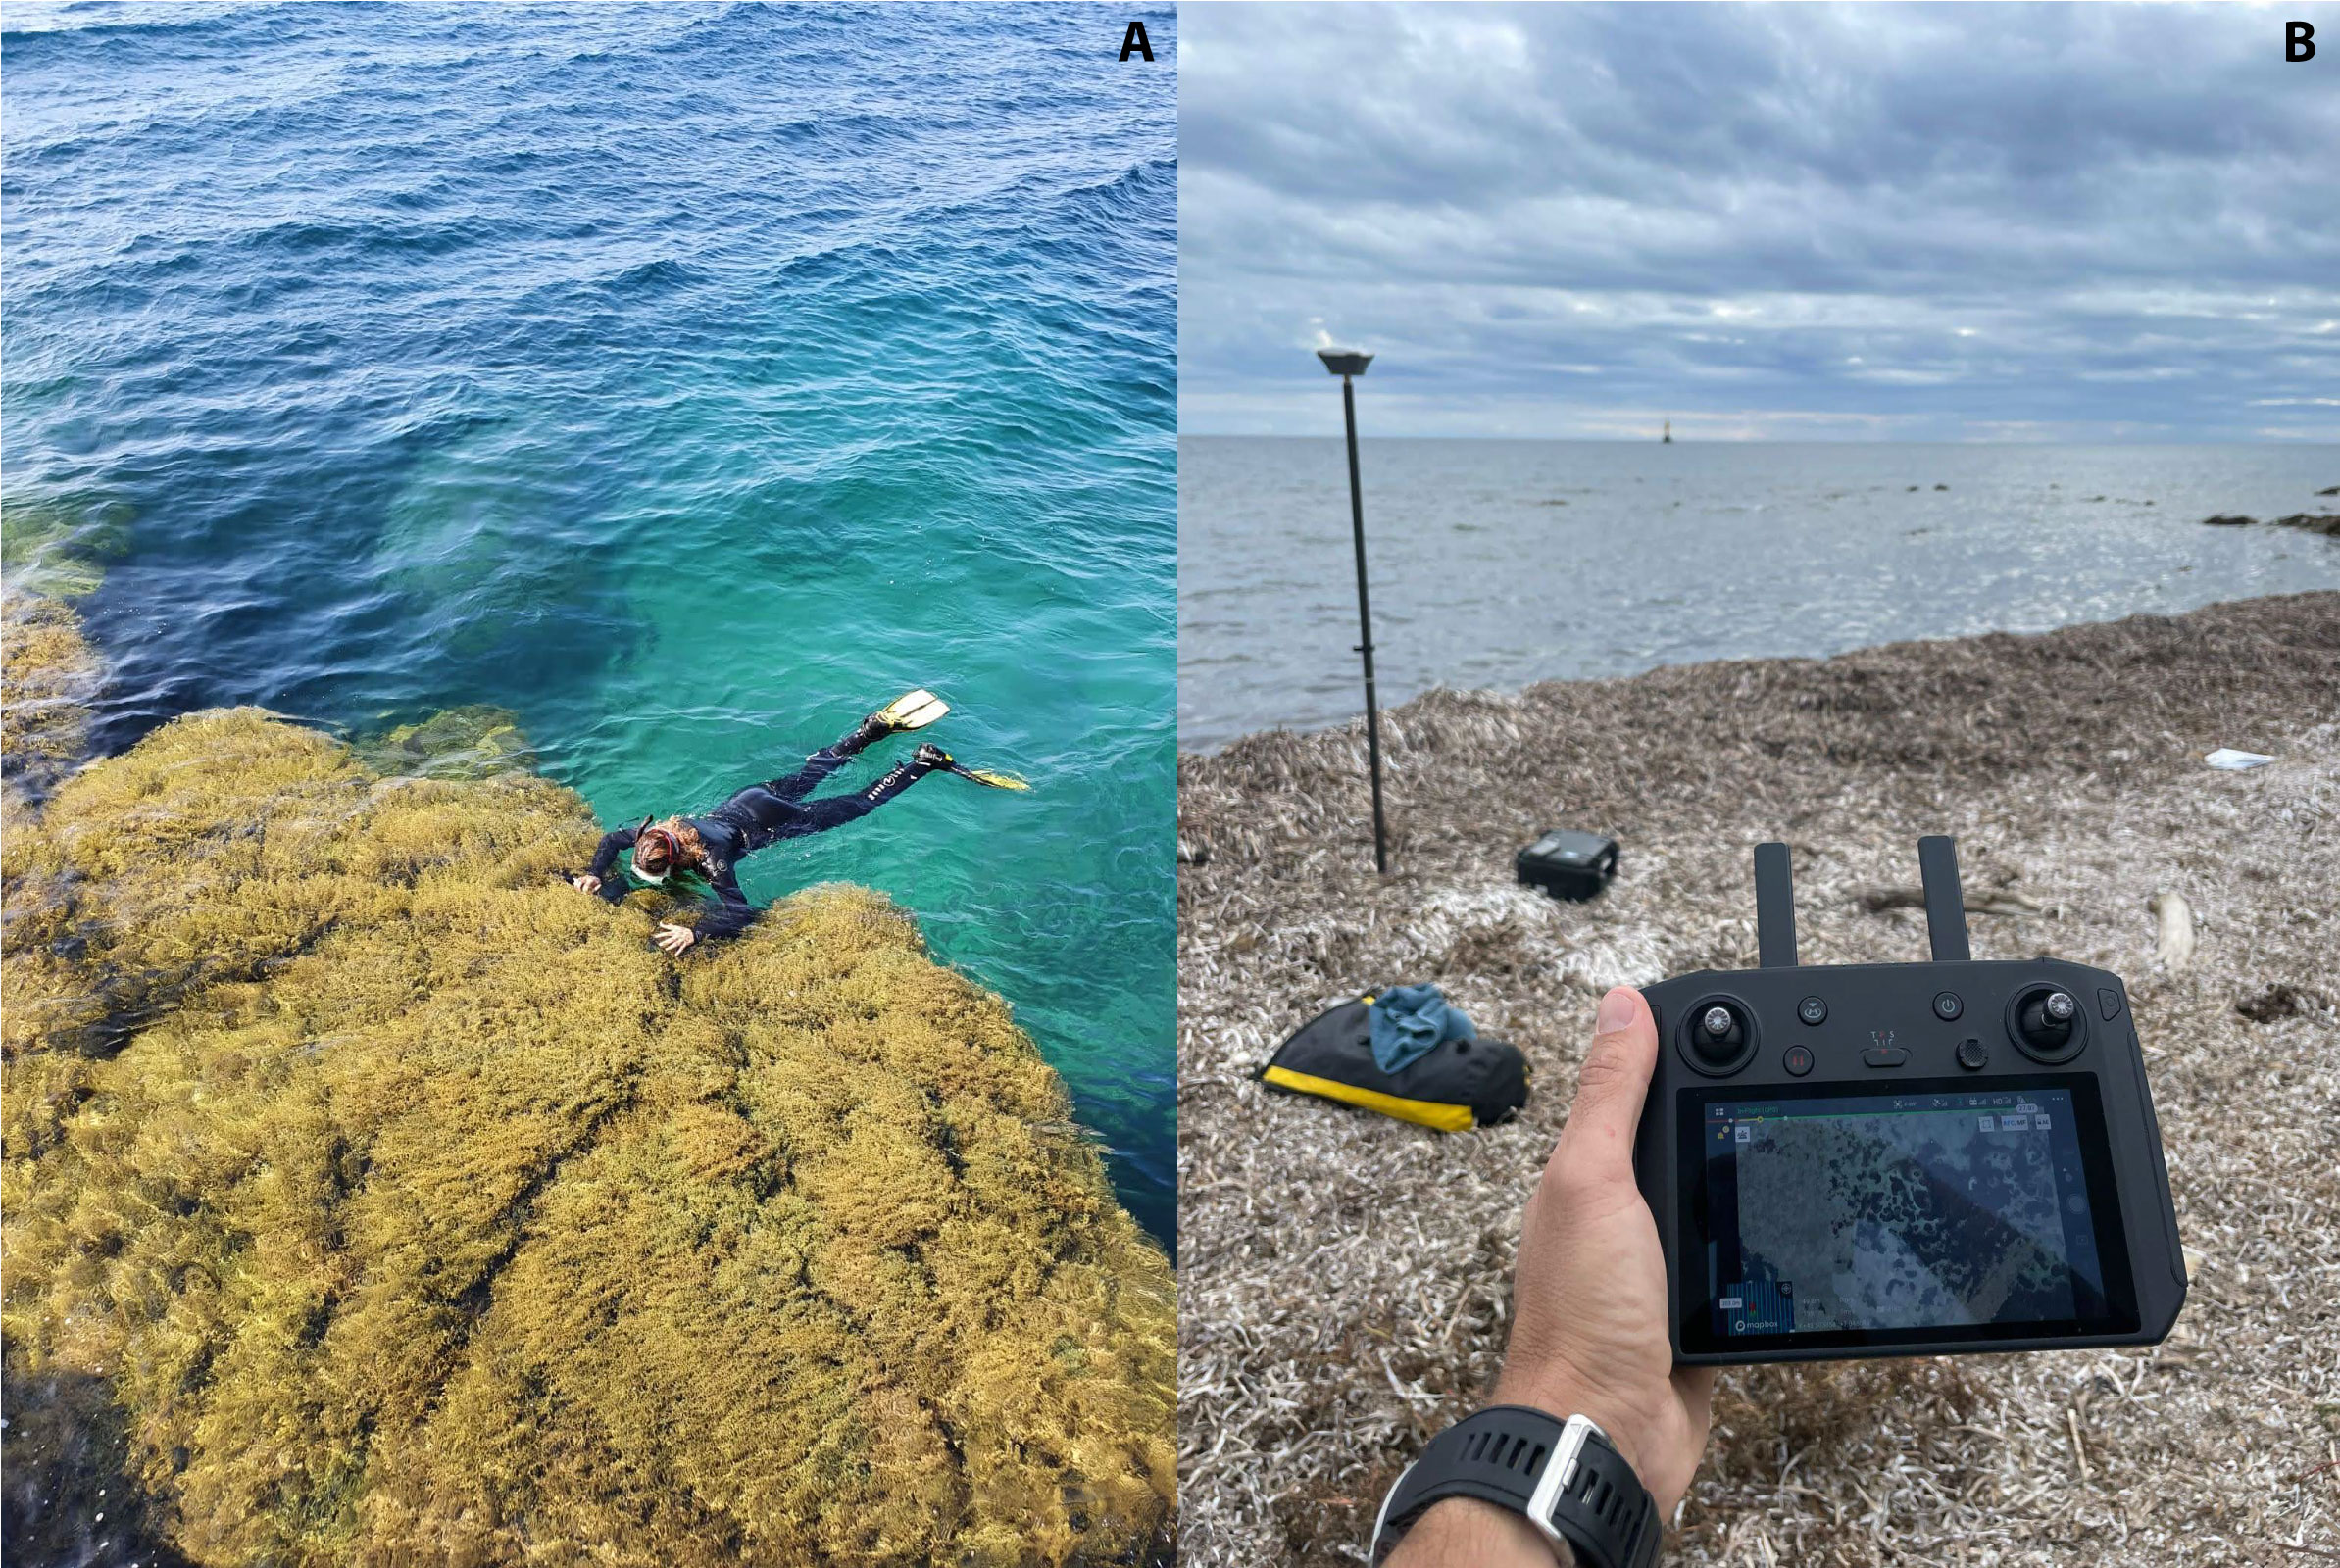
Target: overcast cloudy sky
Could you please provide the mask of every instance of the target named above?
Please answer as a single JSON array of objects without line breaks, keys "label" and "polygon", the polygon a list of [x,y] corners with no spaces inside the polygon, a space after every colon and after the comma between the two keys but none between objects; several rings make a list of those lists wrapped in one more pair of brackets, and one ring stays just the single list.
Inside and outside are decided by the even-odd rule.
[{"label": "overcast cloudy sky", "polygon": [[[1310,351],[1326,340],[1376,350],[1361,417],[1375,434],[1652,436],[1665,416],[1689,437],[2143,440],[2340,438],[2340,6],[1337,6],[1188,4],[1180,6],[1180,418],[1186,432],[1320,433],[1338,429],[1337,402]],[[2315,22],[2319,58],[2284,64],[2283,22]]]}]

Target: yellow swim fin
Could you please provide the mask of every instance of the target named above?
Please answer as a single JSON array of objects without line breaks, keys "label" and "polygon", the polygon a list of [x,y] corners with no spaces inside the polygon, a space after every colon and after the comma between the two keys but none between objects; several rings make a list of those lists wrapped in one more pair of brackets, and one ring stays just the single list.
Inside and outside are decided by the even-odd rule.
[{"label": "yellow swim fin", "polygon": [[913,761],[922,767],[942,770],[987,787],[1025,792],[1031,788],[1027,782],[1012,774],[969,767],[961,763],[949,753],[931,743],[921,743],[914,755]]},{"label": "yellow swim fin", "polygon": [[899,732],[921,729],[938,720],[950,711],[949,705],[927,690],[916,689],[901,696],[874,712],[871,718],[888,731]]}]

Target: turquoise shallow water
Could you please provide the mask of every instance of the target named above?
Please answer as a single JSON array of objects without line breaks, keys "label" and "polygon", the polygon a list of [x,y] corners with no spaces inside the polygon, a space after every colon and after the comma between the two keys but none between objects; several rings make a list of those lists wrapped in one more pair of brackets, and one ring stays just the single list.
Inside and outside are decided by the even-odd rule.
[{"label": "turquoise shallow water", "polygon": [[[957,710],[929,735],[968,760],[1030,776],[1028,796],[933,777],[860,824],[771,849],[742,867],[759,902],[824,878],[875,885],[917,912],[936,953],[1009,998],[1106,1144],[1120,1196],[1166,1246],[1173,1240],[1174,15],[1144,9],[1160,64],[1116,61],[1125,14],[1068,7],[682,7],[10,9],[6,36],[7,404],[0,438],[10,499],[124,524],[103,585],[80,606],[110,665],[99,739],[115,750],[177,711],[247,701],[359,733],[469,702],[513,708],[552,774],[582,791],[606,823],[709,807],[741,784],[785,770],[887,696],[926,684]],[[905,741],[847,777],[865,783]]]}]

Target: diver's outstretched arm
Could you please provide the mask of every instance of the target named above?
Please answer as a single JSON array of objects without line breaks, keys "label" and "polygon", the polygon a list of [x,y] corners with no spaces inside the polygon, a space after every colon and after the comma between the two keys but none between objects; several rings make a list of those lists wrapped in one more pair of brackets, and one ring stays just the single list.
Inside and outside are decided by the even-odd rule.
[{"label": "diver's outstretched arm", "polygon": [[619,856],[632,848],[638,836],[638,829],[622,828],[604,834],[587,874],[600,882],[596,895],[613,904],[620,902],[626,891],[622,879],[611,876]]},{"label": "diver's outstretched arm", "polygon": [[726,862],[709,880],[720,902],[696,925],[697,937],[702,940],[719,940],[736,937],[746,929],[758,913],[739,886],[734,868]]}]

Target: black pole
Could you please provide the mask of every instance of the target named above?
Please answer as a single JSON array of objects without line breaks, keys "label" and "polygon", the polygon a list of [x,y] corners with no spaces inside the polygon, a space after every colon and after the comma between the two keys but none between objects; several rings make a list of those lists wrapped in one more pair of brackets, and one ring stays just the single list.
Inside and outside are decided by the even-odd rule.
[{"label": "black pole", "polygon": [[1387,873],[1385,832],[1372,643],[1352,376],[1343,374],[1343,393],[1362,640],[1357,650],[1362,654],[1365,688],[1373,814],[1376,872]]}]

